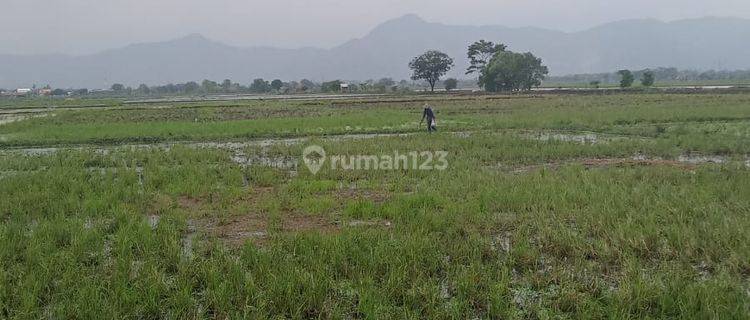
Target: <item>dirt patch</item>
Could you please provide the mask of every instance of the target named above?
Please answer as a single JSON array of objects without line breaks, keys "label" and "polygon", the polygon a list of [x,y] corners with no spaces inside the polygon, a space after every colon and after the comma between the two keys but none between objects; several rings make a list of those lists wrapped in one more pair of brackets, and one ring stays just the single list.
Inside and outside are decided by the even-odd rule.
[{"label": "dirt patch", "polygon": [[247,240],[251,240],[257,244],[262,244],[267,238],[268,221],[267,217],[262,216],[258,214],[248,214],[241,216],[233,217],[230,221],[220,224],[209,225],[206,230],[230,246],[240,246]]},{"label": "dirt patch", "polygon": [[[344,227],[377,228],[390,228],[392,224],[386,220],[363,220],[339,221],[329,215],[317,215],[298,212],[284,211],[278,216],[268,214],[260,210],[250,209],[248,213],[223,218],[213,214],[188,220],[188,230],[184,237],[184,246],[192,246],[187,243],[193,241],[197,235],[204,234],[211,238],[217,239],[229,247],[238,247],[249,241],[258,246],[265,246],[273,234],[319,233],[325,235],[331,235],[340,232]],[[359,190],[354,187],[338,190],[337,196],[349,199],[367,199],[377,202],[382,202],[388,199],[389,194],[381,191]],[[256,208],[260,200],[265,196],[272,195],[275,190],[272,186],[267,188],[255,188],[237,201],[248,204],[248,208]],[[178,206],[190,212],[209,211],[213,210],[201,198],[181,197],[176,200]],[[191,247],[187,247],[184,251],[191,251]]]},{"label": "dirt patch", "polygon": [[696,165],[679,161],[658,159],[619,159],[615,158],[613,159],[587,159],[582,161],[581,164],[588,168],[612,166],[623,166],[621,167],[630,166],[672,166],[687,170],[692,170],[696,168]]},{"label": "dirt patch", "polygon": [[511,167],[499,166],[495,168],[512,173],[526,173],[543,169],[547,169],[556,170],[563,166],[575,164],[581,165],[588,169],[611,167],[624,167],[647,166],[670,166],[686,170],[695,170],[698,164],[687,162],[683,162],[678,160],[648,159],[637,156],[632,158],[606,158],[584,159],[579,159],[564,161],[530,165],[515,167]]},{"label": "dirt patch", "polygon": [[278,229],[273,229],[271,220],[269,216],[253,213],[232,217],[228,220],[222,222],[215,218],[211,218],[198,220],[191,220],[189,224],[197,231],[201,231],[218,239],[230,247],[238,247],[248,241],[261,246],[267,243],[271,230],[277,230],[282,233],[291,233],[318,232],[324,234],[335,234],[340,230],[340,226],[336,223],[329,220],[322,216],[304,215],[289,215],[283,216]]},{"label": "dirt patch", "polygon": [[281,222],[275,226],[269,216],[251,213],[246,215],[232,217],[227,221],[221,222],[215,218],[196,220],[190,220],[188,233],[185,238],[192,241],[198,231],[214,237],[230,247],[240,247],[247,241],[251,241],[254,245],[262,246],[266,245],[272,232],[283,234],[316,233],[327,235],[334,235],[341,231],[343,227],[358,228],[392,228],[392,222],[387,220],[351,220],[344,224],[330,219],[324,216],[312,215],[301,215],[291,214],[281,217]]},{"label": "dirt patch", "polygon": [[300,232],[319,232],[325,234],[332,234],[337,232],[341,229],[338,224],[327,219],[325,217],[312,215],[291,215],[282,218],[281,232],[291,232],[295,233]]},{"label": "dirt patch", "polygon": [[201,208],[202,204],[202,200],[186,196],[183,196],[178,198],[177,202],[179,206],[183,209],[190,211],[197,211]]},{"label": "dirt patch", "polygon": [[379,204],[387,201],[391,196],[388,192],[381,190],[371,190],[349,189],[344,189],[336,192],[335,196],[340,199],[349,200],[369,200]]},{"label": "dirt patch", "polygon": [[391,198],[391,194],[387,191],[383,189],[376,189],[360,188],[357,182],[348,182],[350,183],[339,182],[338,189],[331,194],[335,198],[342,200],[370,200],[376,203],[383,203]]}]

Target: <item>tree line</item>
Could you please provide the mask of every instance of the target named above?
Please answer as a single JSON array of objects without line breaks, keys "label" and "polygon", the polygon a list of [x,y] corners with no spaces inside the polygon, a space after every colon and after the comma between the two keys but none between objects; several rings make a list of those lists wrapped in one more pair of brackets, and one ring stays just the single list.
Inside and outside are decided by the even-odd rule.
[{"label": "tree line", "polygon": [[[151,86],[142,84],[134,88],[117,83],[111,86],[110,91],[121,95],[225,94],[259,94],[330,93],[343,91],[370,93],[406,92],[419,88],[419,84],[402,80],[397,82],[390,78],[345,83],[340,80],[317,83],[307,79],[296,81],[268,80],[257,78],[245,85],[226,79],[220,82],[205,79],[200,83],[193,81],[182,83]],[[547,77],[549,71],[540,58],[529,52],[522,53],[510,51],[505,44],[480,40],[468,46],[467,53],[469,64],[465,74],[474,75],[478,86],[488,92],[508,92],[527,91],[539,86]],[[647,87],[653,86],[655,81],[750,80],[750,70],[728,71],[701,71],[679,70],[675,68],[658,68],[632,71],[626,69],[608,73],[584,74],[549,77],[549,83],[586,83],[593,87],[598,87],[603,84],[618,84],[624,88],[631,87],[638,78],[642,86]],[[454,59],[441,51],[430,50],[410,60],[408,66],[412,71],[411,80],[424,82],[433,92],[441,80],[454,66]],[[91,93],[86,89],[55,89],[51,95],[85,95]],[[441,81],[447,91],[455,89],[463,82],[452,77]]]},{"label": "tree line", "polygon": [[[668,68],[661,67],[652,69],[632,70],[633,79],[643,79],[646,74],[652,74],[654,81],[662,82],[694,82],[717,81],[746,81],[750,80],[750,70],[709,70],[705,71],[689,70],[682,70],[675,68]],[[589,84],[593,86],[601,85],[622,84],[623,77],[619,71],[604,73],[579,74],[549,77],[548,81],[552,83],[567,84]]]},{"label": "tree line", "polygon": [[[217,82],[210,80],[204,80],[200,83],[193,81],[182,83],[151,86],[142,84],[134,88],[117,83],[110,86],[110,91],[118,94],[129,95],[159,95],[182,94],[285,94],[308,93],[332,93],[341,91],[341,85],[346,83],[340,80],[317,82],[306,79],[298,81],[283,81],[279,79],[268,81],[258,77],[246,85],[226,79],[221,82]],[[383,78],[376,80],[370,80],[347,83],[349,92],[377,93],[383,93],[405,91],[411,90],[416,84],[402,80],[397,82],[391,78]]]},{"label": "tree line", "polygon": [[[507,50],[507,45],[481,40],[472,44],[468,47],[467,54],[470,64],[466,71],[467,75],[475,73],[479,75],[477,84],[486,91],[493,92],[507,91],[511,92],[520,91],[527,91],[539,86],[549,72],[548,68],[542,64],[542,60],[529,52],[523,53],[518,53]],[[454,65],[454,60],[445,53],[435,50],[430,50],[421,55],[416,57],[408,64],[413,73],[411,79],[416,80],[424,80],[429,84],[430,90],[434,91],[436,85],[443,76],[449,72]],[[447,91],[455,88],[456,79],[449,79],[444,82]]]},{"label": "tree line", "polygon": [[[478,74],[478,85],[487,91],[493,92],[506,91],[526,91],[538,86],[548,73],[548,68],[542,64],[542,60],[529,52],[518,53],[507,50],[507,45],[481,40],[468,46],[467,54],[470,64],[465,74]],[[151,87],[143,84],[134,89],[120,84],[112,85],[111,90],[117,93],[134,93],[143,95],[154,94],[180,94],[251,93],[255,94],[276,93],[341,92],[343,82],[339,80],[317,83],[306,79],[288,82],[277,79],[270,82],[258,77],[250,85],[244,86],[227,79],[219,83],[206,79],[202,83],[192,82]],[[411,79],[417,81],[425,81],[432,92],[442,78],[454,67],[454,60],[445,53],[435,50],[430,50],[410,61],[409,66],[413,73]],[[390,78],[383,78],[376,81],[370,80],[358,83],[347,83],[346,90],[350,92],[377,92],[382,93],[412,90],[415,86],[403,80],[397,83]],[[445,90],[449,91],[457,88],[460,81],[452,77],[442,81]]]}]

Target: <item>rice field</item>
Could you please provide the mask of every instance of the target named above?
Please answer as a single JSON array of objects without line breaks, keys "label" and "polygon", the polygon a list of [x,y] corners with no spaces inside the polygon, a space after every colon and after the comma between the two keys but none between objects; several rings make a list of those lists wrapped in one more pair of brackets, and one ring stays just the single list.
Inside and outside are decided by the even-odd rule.
[{"label": "rice field", "polygon": [[[107,100],[104,107],[80,108],[22,107],[18,101],[1,108],[0,135],[0,318],[56,318],[447,319],[548,319],[613,318],[748,319],[750,309],[750,94],[656,94],[372,97],[363,99],[181,102],[136,105]],[[324,166],[315,175],[306,167],[302,152],[311,145],[321,146],[328,155],[382,155],[447,151],[446,170],[349,170]],[[419,122],[425,102],[436,108],[439,132],[430,135]]]}]

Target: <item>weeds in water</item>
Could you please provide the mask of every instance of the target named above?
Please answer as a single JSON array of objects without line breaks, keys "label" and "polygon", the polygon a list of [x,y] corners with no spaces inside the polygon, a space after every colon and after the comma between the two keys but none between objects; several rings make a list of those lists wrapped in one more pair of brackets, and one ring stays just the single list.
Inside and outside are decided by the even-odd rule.
[{"label": "weeds in water", "polygon": [[[109,121],[118,111],[89,111],[76,117],[98,119],[103,123],[49,123],[50,119],[33,119],[0,127],[0,135],[12,133],[17,144],[103,142],[113,136],[128,142],[169,137],[168,132],[183,130],[179,138],[222,139],[247,135],[314,136],[296,143],[268,143],[242,147],[173,145],[165,146],[64,148],[43,153],[7,149],[0,152],[0,312],[4,318],[544,318],[744,318],[750,311],[750,196],[750,169],[745,165],[747,149],[742,95],[710,97],[725,102],[717,105],[705,96],[630,95],[598,97],[551,97],[529,101],[500,100],[448,101],[441,110],[454,131],[469,132],[335,139],[320,136],[348,132],[346,126],[378,129],[380,125],[413,121],[411,112],[388,103],[336,118],[311,114],[308,119],[221,120],[219,109],[203,114],[206,123]],[[394,170],[321,170],[316,176],[300,167],[236,161],[237,155],[299,161],[306,143],[319,144],[332,154],[371,154],[431,150],[449,150],[449,168],[444,171]],[[531,139],[527,133],[576,128],[619,136],[594,143],[563,138]],[[701,156],[722,155],[723,162],[679,160],[698,151]],[[740,119],[721,126],[706,120],[720,116]],[[254,112],[234,107],[239,114]],[[330,107],[317,105],[320,114]]]}]

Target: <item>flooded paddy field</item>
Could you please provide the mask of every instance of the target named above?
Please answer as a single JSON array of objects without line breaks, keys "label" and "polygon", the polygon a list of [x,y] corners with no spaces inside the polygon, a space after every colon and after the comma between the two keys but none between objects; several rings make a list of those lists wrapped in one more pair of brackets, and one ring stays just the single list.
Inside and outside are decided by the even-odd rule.
[{"label": "flooded paddy field", "polygon": [[[750,95],[612,94],[604,95],[547,95],[540,97],[385,98],[365,103],[358,99],[188,102],[158,101],[165,107],[134,109],[132,104],[88,109],[56,109],[43,117],[11,115],[0,127],[0,311],[4,317],[65,318],[275,318],[546,318],[553,314],[566,318],[745,318],[750,309]],[[447,167],[443,170],[332,167],[331,156],[420,154],[446,150]],[[419,121],[425,100],[437,110],[438,132],[430,135]],[[303,155],[312,144],[326,152],[319,171],[310,171]]]}]

